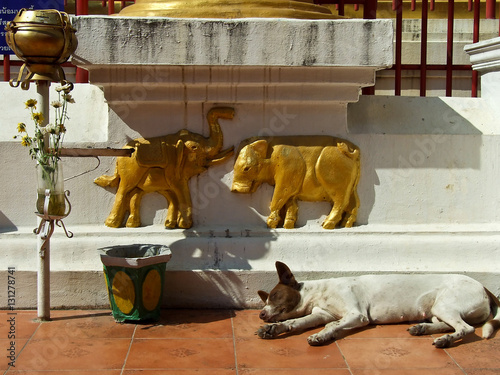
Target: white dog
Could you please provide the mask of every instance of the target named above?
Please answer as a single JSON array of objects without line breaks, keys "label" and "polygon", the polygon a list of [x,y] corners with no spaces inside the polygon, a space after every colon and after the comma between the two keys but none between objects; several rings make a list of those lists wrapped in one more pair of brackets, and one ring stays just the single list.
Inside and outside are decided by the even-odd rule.
[{"label": "white dog", "polygon": [[500,301],[478,282],[464,275],[372,275],[326,279],[313,281],[297,282],[291,271],[284,263],[275,262],[280,281],[269,294],[259,290],[259,295],[266,304],[259,317],[269,324],[262,326],[257,332],[258,336],[265,339],[274,338],[282,333],[303,330],[326,324],[323,330],[308,337],[308,344],[313,345],[322,345],[337,338],[341,331],[365,326],[369,324],[383,324],[413,321],[424,322],[413,326],[409,330],[410,335],[420,335],[454,331],[434,340],[433,345],[440,348],[448,347],[454,342],[475,331],[472,325],[483,324],[482,331],[483,338],[489,338],[500,325]]}]

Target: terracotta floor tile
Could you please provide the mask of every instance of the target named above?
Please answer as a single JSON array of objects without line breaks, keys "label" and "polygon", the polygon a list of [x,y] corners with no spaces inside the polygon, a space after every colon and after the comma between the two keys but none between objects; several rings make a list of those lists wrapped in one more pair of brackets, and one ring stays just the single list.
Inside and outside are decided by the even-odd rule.
[{"label": "terracotta floor tile", "polygon": [[9,319],[14,318],[15,326],[15,331],[16,339],[27,339],[31,337],[40,324],[34,320],[38,317],[36,311],[4,311],[0,311],[0,339],[7,339],[11,327]]},{"label": "terracotta floor tile", "polygon": [[348,369],[308,369],[298,368],[296,369],[241,369],[238,371],[238,375],[352,375]]},{"label": "terracotta floor tile", "polygon": [[467,375],[496,375],[500,374],[500,368],[495,368],[493,369],[467,369],[466,372]]},{"label": "terracotta floor tile", "polygon": [[23,348],[28,341],[29,340],[23,339],[19,340],[15,339],[14,345],[10,345],[12,340],[6,339],[0,339],[0,349],[2,354],[0,358],[0,373],[1,373],[9,368],[12,361],[10,357],[11,347],[14,346],[14,354],[15,358],[14,361],[14,365],[16,364],[17,358]]},{"label": "terracotta floor tile", "polygon": [[239,311],[235,311],[235,315],[232,319],[233,321],[234,333],[236,337],[253,337],[258,328],[264,323],[259,317],[260,310],[243,310]]},{"label": "terracotta floor tile", "polygon": [[478,334],[480,334],[480,328],[479,331],[466,337],[463,341],[455,343],[455,346],[445,349],[448,354],[463,368],[468,372],[473,369],[488,369],[493,368],[500,369],[500,336],[498,332],[495,338],[487,340],[482,339]]},{"label": "terracotta floor tile", "polygon": [[113,318],[109,312],[87,312],[83,311],[77,312],[61,312],[57,311],[51,314],[52,321],[42,323],[34,335],[34,339],[47,339],[57,337],[65,337],[78,339],[89,338],[132,338],[136,324],[117,323]]},{"label": "terracotta floor tile", "polygon": [[236,369],[169,369],[164,369],[160,370],[125,370],[122,375],[236,375]]},{"label": "terracotta floor tile", "polygon": [[63,336],[50,339],[42,340],[31,340],[21,352],[16,362],[16,370],[88,370],[121,369],[130,346],[130,339],[84,339],[74,340]]},{"label": "terracotta floor tile", "polygon": [[338,344],[343,355],[347,363],[351,369],[403,369],[426,368],[444,368],[456,366],[447,353],[443,350],[435,348],[432,344],[432,338],[420,338],[398,339],[387,338],[375,339],[368,339],[360,338],[358,339],[347,339],[339,340]]},{"label": "terracotta floor tile", "polygon": [[86,371],[88,370],[80,371],[69,371],[65,370],[57,371],[14,371],[10,370],[6,375],[121,375],[121,370],[102,370]]},{"label": "terracotta floor tile", "polygon": [[443,369],[439,368],[425,369],[421,368],[415,369],[351,369],[352,375],[464,375],[464,372],[457,367],[453,368],[445,368]]},{"label": "terracotta floor tile", "polygon": [[238,366],[243,369],[258,368],[262,369],[279,368],[303,368],[307,369],[330,368],[347,368],[344,360],[336,344],[333,344],[320,347],[312,347],[306,342],[305,338],[288,337],[283,339],[264,340],[256,337],[252,338],[236,338],[236,346]]},{"label": "terracotta floor tile", "polygon": [[134,339],[126,364],[126,369],[185,369],[218,368],[231,369],[235,368],[235,360],[233,338],[228,339]]},{"label": "terracotta floor tile", "polygon": [[233,333],[231,320],[232,314],[230,310],[167,310],[163,311],[159,322],[152,324],[139,324],[135,334],[135,338],[227,338],[232,338]]},{"label": "terracotta floor tile", "polygon": [[387,325],[371,325],[358,329],[351,330],[347,331],[340,336],[347,339],[354,338],[411,338],[412,336],[406,330],[413,325],[409,324],[389,324]]}]

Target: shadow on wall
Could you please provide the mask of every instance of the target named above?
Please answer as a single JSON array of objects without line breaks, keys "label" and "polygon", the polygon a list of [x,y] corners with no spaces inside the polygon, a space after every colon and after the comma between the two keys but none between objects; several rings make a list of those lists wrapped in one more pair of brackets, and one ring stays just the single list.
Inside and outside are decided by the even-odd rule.
[{"label": "shadow on wall", "polygon": [[224,272],[205,270],[203,272],[187,271],[183,272],[173,271],[168,272],[167,274],[163,298],[163,305],[170,308],[174,308],[178,307],[185,308],[223,308],[240,307],[245,305],[246,299],[244,295],[245,286],[239,276],[233,272]]},{"label": "shadow on wall", "polygon": [[1,211],[0,212],[0,233],[3,233],[17,231],[18,229],[11,220],[9,220],[7,216]]},{"label": "shadow on wall", "polygon": [[[359,222],[366,222],[375,202],[374,186],[380,185],[380,179],[377,170],[386,169],[391,170],[392,188],[404,188],[404,183],[410,181],[414,171],[420,169],[434,170],[438,169],[480,169],[480,151],[482,144],[482,135],[492,129],[495,121],[491,108],[487,109],[484,101],[465,98],[361,96],[359,101],[348,105],[347,118],[348,132],[353,140],[364,152],[362,162],[362,170],[359,193],[362,201]],[[419,184],[424,181],[412,181]]]}]

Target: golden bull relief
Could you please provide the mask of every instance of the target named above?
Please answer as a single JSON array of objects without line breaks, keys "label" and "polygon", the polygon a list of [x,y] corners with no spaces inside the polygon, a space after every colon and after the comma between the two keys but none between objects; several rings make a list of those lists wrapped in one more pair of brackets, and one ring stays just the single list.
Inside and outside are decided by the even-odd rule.
[{"label": "golden bull relief", "polygon": [[174,134],[148,139],[136,139],[124,146],[135,150],[131,157],[118,157],[114,176],[99,176],[94,182],[101,187],[118,186],[113,207],[105,223],[109,227],[122,227],[126,212],[130,212],[126,223],[126,227],[137,227],[141,225],[140,212],[141,199],[145,193],[158,192],[168,200],[168,209],[165,228],[189,228],[193,225],[192,212],[192,202],[188,183],[190,178],[207,170],[210,166],[226,161],[234,152],[233,146],[223,151],[223,135],[218,119],[232,119],[235,111],[231,108],[221,107],[212,109],[206,114],[210,130],[209,138],[184,129]]},{"label": "golden bull relief", "polygon": [[282,224],[284,228],[290,229],[295,227],[298,211],[298,200],[307,201],[326,201],[332,203],[332,210],[321,225],[326,229],[333,229],[338,225],[349,228],[355,223],[359,204],[357,186],[360,174],[360,151],[358,147],[346,140],[327,136],[285,136],[281,137],[264,137],[247,139],[241,143],[239,153],[235,162],[232,192],[253,193],[263,182],[275,186],[270,206],[270,214],[267,220],[268,228],[275,228]]}]

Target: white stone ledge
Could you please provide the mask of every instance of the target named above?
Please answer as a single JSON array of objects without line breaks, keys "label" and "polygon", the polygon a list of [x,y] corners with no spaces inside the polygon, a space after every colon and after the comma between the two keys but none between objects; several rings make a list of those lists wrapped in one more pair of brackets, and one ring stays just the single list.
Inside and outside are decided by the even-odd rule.
[{"label": "white stone ledge", "polygon": [[92,65],[110,64],[115,65],[129,64],[154,65],[189,65],[306,66],[369,66],[379,70],[392,66],[393,36],[392,20],[300,20],[278,19],[178,19],[157,17],[149,18],[93,16],[78,16],[72,18],[72,23],[77,32],[79,44],[73,58],[74,64],[91,70]]},{"label": "white stone ledge", "polygon": [[[97,251],[100,247],[134,244],[160,244],[170,246],[173,255],[168,268],[176,271],[199,270],[235,270],[266,271],[273,270],[275,260],[290,261],[299,271],[386,272],[497,272],[500,250],[497,245],[500,240],[500,223],[478,224],[378,225],[363,225],[359,227],[329,230],[308,226],[291,230],[281,229],[269,230],[264,227],[237,227],[198,228],[187,230],[166,230],[160,226],[114,229],[101,226],[71,226],[67,229],[74,231],[74,238],[67,240],[61,229],[57,228],[51,242],[53,271],[98,271],[102,268]],[[19,230],[0,234],[3,263],[16,266],[18,270],[36,271],[36,237],[30,228],[19,228]]]},{"label": "white stone ledge", "polygon": [[[274,265],[276,260],[284,261],[290,266],[299,280],[367,274],[408,273],[455,273],[466,274],[480,281],[496,295],[500,293],[499,279],[500,239],[500,223],[488,224],[368,225],[331,231],[309,228],[268,230],[264,227],[242,228],[200,228],[189,230],[165,230],[161,226],[115,229],[98,226],[69,226],[75,233],[74,239],[66,239],[60,229],[56,229],[51,245],[51,306],[55,308],[66,307],[109,307],[102,269],[97,247],[143,243],[170,245],[172,257],[167,266],[163,304],[168,307],[197,308],[258,308],[261,303],[256,293],[258,289],[269,290],[278,282]],[[0,278],[5,277],[7,266],[16,267],[16,285],[20,295],[16,303],[18,308],[36,308],[36,239],[29,228],[20,228],[17,232],[0,233],[0,264],[5,264],[5,269],[0,271]]]}]

